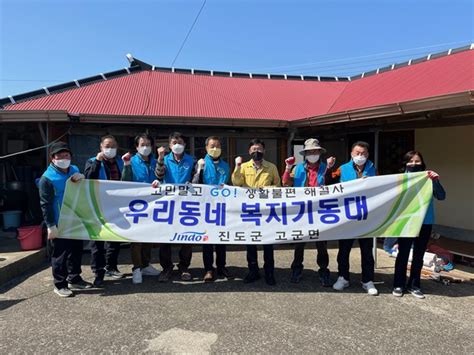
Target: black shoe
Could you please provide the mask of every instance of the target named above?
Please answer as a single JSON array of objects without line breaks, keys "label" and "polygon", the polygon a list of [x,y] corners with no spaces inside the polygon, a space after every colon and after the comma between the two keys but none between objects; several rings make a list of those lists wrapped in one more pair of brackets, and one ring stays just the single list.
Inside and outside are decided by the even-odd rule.
[{"label": "black shoe", "polygon": [[217,269],[217,275],[221,277],[224,277],[228,279],[232,279],[234,278],[228,270],[228,269],[224,267],[222,268]]},{"label": "black shoe", "polygon": [[79,280],[81,281],[73,283],[68,283],[68,288],[72,290],[78,290],[89,289],[93,287],[94,286],[90,283],[83,280]]},{"label": "black shoe", "polygon": [[302,270],[300,269],[293,269],[291,277],[290,282],[295,283],[299,283],[301,281],[302,275]]},{"label": "black shoe", "polygon": [[272,286],[275,285],[276,285],[276,280],[275,280],[273,272],[267,272],[269,273],[265,273],[265,280],[267,284]]},{"label": "black shoe", "polygon": [[403,288],[401,287],[396,287],[392,290],[392,294],[396,297],[402,297],[404,292]]},{"label": "black shoe", "polygon": [[330,279],[330,274],[329,270],[326,272],[322,272],[324,273],[320,274],[320,281],[322,286],[325,287],[330,287],[332,286],[331,277]]},{"label": "black shoe", "polygon": [[419,299],[424,299],[425,297],[425,296],[422,292],[420,288],[416,287],[409,287],[411,288],[407,288],[407,292],[413,295],[414,296]]},{"label": "black shoe", "polygon": [[100,288],[104,286],[104,278],[99,276],[96,276],[93,282],[93,286],[97,288]]},{"label": "black shoe", "polygon": [[250,271],[246,276],[243,281],[245,282],[243,283],[251,283],[256,281],[260,279],[260,275],[258,271]]}]

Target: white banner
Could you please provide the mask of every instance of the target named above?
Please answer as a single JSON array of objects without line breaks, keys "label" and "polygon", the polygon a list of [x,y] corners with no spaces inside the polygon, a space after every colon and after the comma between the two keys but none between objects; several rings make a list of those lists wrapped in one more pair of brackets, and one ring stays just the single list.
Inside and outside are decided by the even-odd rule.
[{"label": "white banner", "polygon": [[84,180],[78,183],[68,182],[59,220],[59,233],[62,238],[135,242],[210,244],[271,244],[372,237],[414,237],[418,234],[432,196],[432,184],[425,172],[364,178],[340,184],[311,188],[273,188],[257,189],[228,186],[186,185],[163,185],[156,189],[147,184],[140,183],[93,180]]}]

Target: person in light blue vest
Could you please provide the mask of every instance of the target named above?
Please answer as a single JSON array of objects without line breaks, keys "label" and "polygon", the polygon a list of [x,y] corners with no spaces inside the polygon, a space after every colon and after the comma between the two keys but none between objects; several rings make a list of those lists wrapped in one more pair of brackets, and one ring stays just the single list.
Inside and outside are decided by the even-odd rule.
[{"label": "person in light blue vest", "polygon": [[79,170],[76,165],[71,165],[72,154],[70,149],[66,143],[62,142],[56,142],[50,146],[50,151],[51,163],[41,177],[39,181],[39,185],[40,205],[45,223],[48,231],[48,240],[52,247],[51,256],[52,272],[54,280],[54,292],[61,297],[70,297],[74,295],[72,290],[79,290],[91,288],[92,284],[83,280],[81,276],[82,253],[83,249],[83,241],[79,240],[59,238],[57,226],[59,221],[59,215],[63,199],[67,181],[77,182],[83,179],[84,175],[80,174]]},{"label": "person in light blue vest", "polygon": [[[342,182],[365,178],[376,175],[376,169],[373,163],[368,159],[369,155],[369,144],[362,141],[358,141],[352,145],[350,161],[340,166],[336,171],[331,173],[331,183]],[[373,282],[375,264],[373,254],[373,238],[358,238],[361,255],[362,277],[362,287],[370,295],[378,295],[378,291]],[[338,278],[333,287],[336,291],[341,291],[349,286],[350,253],[355,239],[344,239],[339,241],[339,251],[337,256],[338,268]]]},{"label": "person in light blue vest", "polygon": [[[330,170],[335,162],[335,157],[328,158],[326,162],[322,161],[319,157],[326,152],[326,151],[315,138],[310,138],[305,141],[303,150],[299,153],[304,156],[304,161],[294,166],[296,160],[293,156],[285,160],[286,166],[285,171],[282,177],[283,186],[288,187],[318,187],[326,185],[326,174],[329,178]],[[328,287],[332,286],[329,268],[329,257],[327,249],[327,241],[316,241],[318,272],[321,283],[323,287]],[[290,281],[294,283],[299,283],[302,277],[305,243],[300,242],[295,244],[294,259],[291,265],[292,273]]]},{"label": "person in light blue vest", "polygon": [[[156,160],[152,155],[154,139],[147,133],[143,133],[135,136],[135,148],[137,152],[134,156],[130,158],[130,152],[122,156],[124,163],[124,168],[122,176],[122,181],[132,181],[146,183],[152,183],[155,179],[154,171],[156,167]],[[159,271],[150,263],[153,243],[131,243],[132,271],[132,284],[141,284],[143,281],[143,276],[159,276]]]},{"label": "person in light blue vest", "polygon": [[[426,298],[421,290],[421,272],[423,265],[423,259],[431,233],[434,220],[434,207],[432,198],[429,205],[418,238],[398,238],[398,252],[395,264],[395,270],[393,288],[392,294],[397,297],[402,297],[404,292],[408,292],[417,298],[421,299]],[[417,151],[408,151],[403,158],[402,166],[405,173],[411,173],[426,171],[426,165],[421,153]],[[439,176],[435,171],[428,170],[426,172],[433,185],[433,197],[439,200],[443,200],[447,197],[445,191],[439,180]],[[406,281],[407,267],[410,251],[413,246],[413,252],[410,271],[410,276],[407,283]]]},{"label": "person in light blue vest", "polygon": [[[185,138],[180,132],[173,132],[169,137],[169,148],[171,152],[165,155],[165,147],[158,148],[158,159],[155,173],[156,177],[161,183],[170,184],[185,184],[191,182],[195,171],[195,158],[185,152]],[[160,247],[160,263],[163,269],[159,277],[159,282],[166,282],[170,279],[174,265],[172,261],[172,253],[171,244],[162,244]],[[178,270],[182,281],[190,281],[192,278],[189,268],[192,256],[192,245],[188,244],[180,245]]]},{"label": "person in light blue vest", "polygon": [[[88,159],[85,165],[84,174],[86,179],[110,180],[121,181],[124,164],[123,160],[117,156],[118,145],[115,137],[111,135],[101,136],[100,149],[97,155]],[[120,279],[125,276],[118,270],[118,259],[121,243],[117,242],[91,241],[91,269],[95,276],[93,284],[97,287],[103,286],[104,280],[104,275],[116,279]]]},{"label": "person in light blue vest", "polygon": [[[203,184],[219,186],[227,184],[230,178],[230,169],[229,164],[222,159],[222,150],[220,138],[216,136],[209,136],[205,142],[207,155],[198,161],[196,172],[193,178],[192,182],[198,184]],[[216,271],[213,266],[214,262],[214,248],[216,253],[217,276],[221,276],[231,280],[232,276],[226,267],[226,244],[220,244],[214,245],[210,244],[203,244],[203,260],[205,271],[204,282],[211,282],[215,280],[216,275]]]}]

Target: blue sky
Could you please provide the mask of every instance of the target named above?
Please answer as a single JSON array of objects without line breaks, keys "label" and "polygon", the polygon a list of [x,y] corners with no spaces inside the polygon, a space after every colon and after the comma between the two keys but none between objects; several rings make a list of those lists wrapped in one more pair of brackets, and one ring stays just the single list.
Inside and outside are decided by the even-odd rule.
[{"label": "blue sky", "polygon": [[[474,37],[473,2],[468,0],[456,0],[338,1],[259,1],[207,0],[200,16],[174,66],[178,67],[233,71],[314,75],[351,75],[396,62],[471,43]],[[158,66],[170,67],[202,4],[202,0],[145,1],[97,0],[92,1],[64,0],[0,0],[1,44],[0,71],[0,98],[129,66],[124,54],[131,53],[137,58]]]}]

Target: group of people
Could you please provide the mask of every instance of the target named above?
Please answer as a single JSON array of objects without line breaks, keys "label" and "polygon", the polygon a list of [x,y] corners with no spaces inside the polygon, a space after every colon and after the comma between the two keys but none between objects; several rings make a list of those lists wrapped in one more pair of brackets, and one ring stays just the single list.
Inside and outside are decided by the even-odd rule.
[{"label": "group of people", "polygon": [[[284,186],[289,187],[316,187],[369,177],[377,174],[375,166],[369,159],[369,143],[358,141],[351,146],[351,160],[335,169],[336,158],[331,156],[324,161],[320,157],[327,152],[316,138],[307,139],[301,152],[303,162],[296,164],[295,156],[285,159],[286,166],[281,178],[276,166],[265,159],[265,143],[260,139],[251,139],[248,148],[249,159],[245,163],[241,156],[235,157],[235,167],[232,173],[229,165],[223,158],[220,137],[213,136],[206,138],[206,156],[198,160],[185,152],[185,137],[177,131],[169,136],[169,154],[164,147],[158,147],[156,158],[153,153],[154,139],[146,132],[135,137],[135,155],[128,152],[121,157],[117,156],[118,142],[111,134],[101,137],[99,153],[87,161],[82,175],[71,161],[73,154],[66,143],[57,142],[50,146],[51,163],[40,179],[39,188],[41,206],[52,249],[51,259],[55,293],[63,298],[73,296],[73,290],[104,286],[104,276],[120,279],[125,276],[118,270],[119,242],[92,241],[91,250],[91,267],[95,277],[92,284],[81,278],[82,251],[83,243],[79,240],[58,238],[57,224],[67,179],[76,182],[84,178],[91,179],[131,181],[148,183],[155,187],[162,183],[171,184],[183,184],[187,183],[215,185],[228,184],[230,180],[234,186],[257,188]],[[399,251],[395,263],[393,295],[399,297],[408,292],[419,298],[425,298],[419,285],[423,259],[434,221],[433,200],[431,202],[418,238],[398,238]],[[152,243],[131,243],[132,284],[142,284],[143,275],[157,276],[159,282],[168,282],[173,274],[172,244],[159,244],[159,262],[163,271],[157,270],[151,263]],[[335,283],[331,282],[327,241],[316,241],[318,272],[321,285],[341,291],[350,286],[350,255],[355,239],[341,239],[337,257],[338,277]],[[212,282],[218,277],[233,278],[226,266],[226,245],[206,245],[202,249],[205,282]],[[378,291],[374,284],[373,238],[362,238],[358,240],[361,255],[362,277],[362,288],[370,295],[377,295]],[[179,251],[178,271],[181,280],[189,282],[192,278],[189,268],[193,252],[191,244],[181,244]],[[401,164],[401,172],[407,173],[425,171],[426,167],[422,154],[416,151],[410,151],[405,155]],[[244,283],[251,283],[260,279],[260,275],[256,245],[247,245],[248,274],[244,278]],[[305,243],[296,243],[291,268],[291,282],[299,283],[302,278]],[[264,245],[264,278],[267,285],[275,285],[273,245]],[[442,201],[445,197],[445,192],[439,181],[439,175],[428,169],[427,174],[433,184],[433,196]],[[405,280],[410,251],[413,247],[413,253],[409,280]],[[214,265],[214,250],[216,255],[216,269]]]}]

